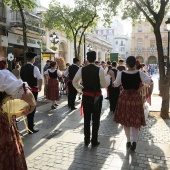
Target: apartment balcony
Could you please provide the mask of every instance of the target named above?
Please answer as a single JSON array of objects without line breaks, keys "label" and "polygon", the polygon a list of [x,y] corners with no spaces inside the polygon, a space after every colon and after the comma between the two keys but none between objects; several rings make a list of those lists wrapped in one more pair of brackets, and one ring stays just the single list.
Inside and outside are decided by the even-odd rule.
[{"label": "apartment balcony", "polygon": [[6,23],[6,15],[5,17],[6,12],[3,2],[0,2],[0,22]]},{"label": "apartment balcony", "polygon": [[[45,34],[45,30],[43,29],[41,25],[42,25],[41,22],[41,18],[40,18],[33,14],[26,12],[24,12],[26,24],[28,32],[31,32],[35,34],[43,35]],[[19,12],[15,12],[11,11],[11,18],[10,25],[11,29],[22,29],[22,21],[21,16]]]}]

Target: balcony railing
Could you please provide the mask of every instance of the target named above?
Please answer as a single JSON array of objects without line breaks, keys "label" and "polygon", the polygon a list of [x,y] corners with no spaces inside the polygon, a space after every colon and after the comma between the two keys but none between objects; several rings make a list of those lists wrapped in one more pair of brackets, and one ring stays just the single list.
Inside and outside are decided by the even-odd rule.
[{"label": "balcony railing", "polygon": [[[33,14],[26,12],[24,12],[25,18],[25,22],[28,30],[33,31],[37,33],[42,35],[43,34],[44,36],[45,32],[44,30],[41,26],[41,19]],[[11,11],[11,17],[10,26],[13,27],[18,27],[22,28],[22,21],[21,16],[19,12],[15,12]]]},{"label": "balcony railing", "polygon": [[6,22],[6,15],[5,17],[6,12],[3,2],[0,2],[0,22]]}]

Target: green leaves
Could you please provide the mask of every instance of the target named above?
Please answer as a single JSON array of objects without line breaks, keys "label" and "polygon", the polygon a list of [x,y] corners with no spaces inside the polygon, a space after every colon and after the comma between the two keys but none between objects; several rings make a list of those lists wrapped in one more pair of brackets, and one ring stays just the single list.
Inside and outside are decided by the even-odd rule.
[{"label": "green leaves", "polygon": [[[29,10],[34,8],[38,6],[37,5],[35,0],[21,0],[18,2],[20,2],[22,9],[26,9]],[[18,11],[19,10],[16,0],[4,0],[4,4],[7,6],[11,6],[9,7],[14,11]]]}]

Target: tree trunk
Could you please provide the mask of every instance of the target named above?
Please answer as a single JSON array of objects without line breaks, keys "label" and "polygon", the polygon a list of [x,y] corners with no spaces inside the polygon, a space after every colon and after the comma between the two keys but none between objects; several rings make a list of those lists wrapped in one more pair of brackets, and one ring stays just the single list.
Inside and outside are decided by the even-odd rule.
[{"label": "tree trunk", "polygon": [[75,56],[73,57],[78,58],[77,49],[77,45],[76,36],[74,36],[74,50]]},{"label": "tree trunk", "polygon": [[27,28],[26,26],[25,19],[22,7],[19,0],[16,0],[20,13],[22,20],[23,32],[23,36],[24,50],[24,60],[26,60],[25,57],[26,51],[28,50],[27,41],[27,36],[26,32]]},{"label": "tree trunk", "polygon": [[168,70],[169,73],[168,72],[167,74],[164,78],[163,84],[162,95],[162,104],[161,113],[161,117],[165,119],[169,118],[169,78],[168,74],[169,74],[170,74],[170,72],[170,70]]},{"label": "tree trunk", "polygon": [[162,43],[162,40],[160,31],[160,27],[157,27],[157,30],[155,27],[154,31],[156,39],[157,45],[158,56],[159,66],[160,82],[160,88],[159,86],[160,93],[162,97],[162,101],[161,114],[162,118],[169,118],[169,77],[170,73],[169,68],[167,73],[165,76],[164,59]]}]

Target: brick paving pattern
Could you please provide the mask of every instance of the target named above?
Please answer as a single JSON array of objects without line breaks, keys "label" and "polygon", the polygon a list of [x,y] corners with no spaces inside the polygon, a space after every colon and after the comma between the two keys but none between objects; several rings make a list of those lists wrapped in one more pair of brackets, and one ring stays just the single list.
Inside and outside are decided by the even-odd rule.
[{"label": "brick paving pattern", "polygon": [[[31,135],[25,135],[23,140],[25,145],[24,147],[28,168],[28,170],[166,170],[170,169],[170,120],[162,120],[161,118],[151,117],[147,120],[147,126],[141,128],[137,145],[136,151],[134,152],[126,149],[126,138],[124,132],[123,127],[113,122],[113,114],[109,113],[108,100],[103,100],[103,105],[99,135],[99,139],[101,143],[98,147],[92,148],[91,145],[88,147],[84,147],[83,138],[83,117],[80,116],[79,109],[73,112],[69,112],[67,107],[66,96],[63,96],[58,109],[53,111],[49,111],[50,104],[38,108],[38,111],[36,116],[37,126],[40,130],[39,133]],[[158,104],[157,97],[152,98],[153,107]],[[80,107],[79,102],[77,106]]]}]

